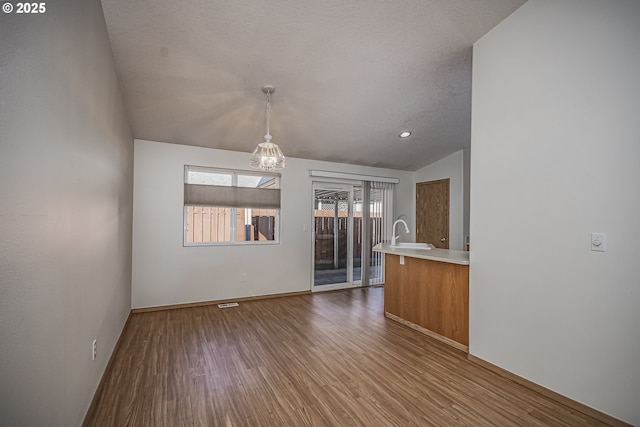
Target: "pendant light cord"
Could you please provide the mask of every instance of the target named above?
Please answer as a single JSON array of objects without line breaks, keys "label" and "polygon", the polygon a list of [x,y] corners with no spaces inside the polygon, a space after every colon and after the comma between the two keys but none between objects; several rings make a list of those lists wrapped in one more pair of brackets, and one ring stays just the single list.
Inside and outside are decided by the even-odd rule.
[{"label": "pendant light cord", "polygon": [[270,91],[267,91],[266,96],[267,96],[266,115],[267,130],[267,134],[270,135]]}]

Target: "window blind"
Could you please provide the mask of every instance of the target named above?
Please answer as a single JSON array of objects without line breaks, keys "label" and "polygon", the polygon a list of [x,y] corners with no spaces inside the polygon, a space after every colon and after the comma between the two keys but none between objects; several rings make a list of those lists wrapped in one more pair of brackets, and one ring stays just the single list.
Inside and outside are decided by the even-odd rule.
[{"label": "window blind", "polygon": [[221,186],[214,185],[192,184],[184,184],[184,202],[185,206],[205,206],[228,207],[246,208],[263,209],[279,209],[281,200],[280,189]]}]

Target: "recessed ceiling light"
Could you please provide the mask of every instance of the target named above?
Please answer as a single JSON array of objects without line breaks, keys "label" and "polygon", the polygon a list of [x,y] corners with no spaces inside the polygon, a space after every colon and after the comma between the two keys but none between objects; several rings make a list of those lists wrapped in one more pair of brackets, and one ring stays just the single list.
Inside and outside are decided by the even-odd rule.
[{"label": "recessed ceiling light", "polygon": [[408,138],[412,133],[409,131],[405,131],[399,134],[400,139],[401,138]]}]

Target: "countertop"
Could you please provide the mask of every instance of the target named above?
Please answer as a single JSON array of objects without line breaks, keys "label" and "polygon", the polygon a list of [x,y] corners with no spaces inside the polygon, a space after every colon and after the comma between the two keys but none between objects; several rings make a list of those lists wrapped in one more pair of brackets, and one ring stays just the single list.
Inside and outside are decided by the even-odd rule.
[{"label": "countertop", "polygon": [[398,248],[392,248],[388,242],[380,243],[373,247],[373,251],[416,258],[463,265],[469,265],[469,252],[464,251],[441,249],[432,249],[428,250],[422,249]]}]

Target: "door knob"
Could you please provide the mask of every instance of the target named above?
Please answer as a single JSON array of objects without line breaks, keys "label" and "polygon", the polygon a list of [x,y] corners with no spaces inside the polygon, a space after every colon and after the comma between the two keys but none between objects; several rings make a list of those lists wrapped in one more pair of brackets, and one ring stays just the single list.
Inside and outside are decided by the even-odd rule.
[{"label": "door knob", "polygon": [[441,242],[445,242],[446,240],[446,238],[441,238],[440,240]]}]

